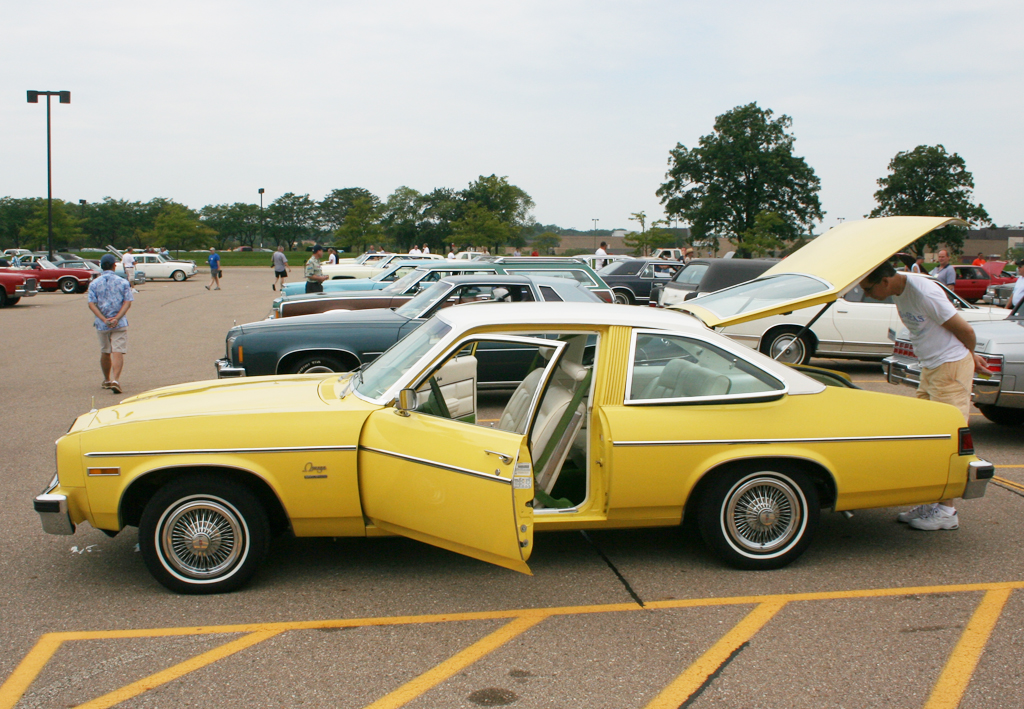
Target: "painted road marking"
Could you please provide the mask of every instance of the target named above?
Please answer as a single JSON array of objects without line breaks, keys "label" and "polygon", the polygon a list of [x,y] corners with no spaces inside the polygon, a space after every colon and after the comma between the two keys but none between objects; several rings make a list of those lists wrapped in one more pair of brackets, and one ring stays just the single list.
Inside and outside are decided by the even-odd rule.
[{"label": "painted road marking", "polygon": [[[929,702],[947,701],[955,693],[958,702],[969,683],[979,659],[1012,590],[1024,589],[1024,581],[1006,582],[694,599],[652,601],[643,607],[630,603],[409,616],[107,631],[77,631],[44,634],[0,688],[0,709],[13,709],[63,643],[71,641],[245,633],[244,636],[81,705],[93,709],[115,705],[290,630],[407,625],[480,620],[508,619],[506,625],[370,705],[374,709],[392,709],[406,704],[549,617],[604,613],[641,612],[687,608],[751,605],[756,607],[655,698],[649,707],[678,706],[704,687],[731,657],[787,604],[812,601],[894,597],[918,595],[982,592],[986,594],[961,636],[934,688]],[[948,704],[930,702],[925,709],[938,709]]]},{"label": "painted road marking", "polygon": [[1024,485],[998,476],[993,476],[992,481],[1009,489],[1019,492],[1024,493]]}]

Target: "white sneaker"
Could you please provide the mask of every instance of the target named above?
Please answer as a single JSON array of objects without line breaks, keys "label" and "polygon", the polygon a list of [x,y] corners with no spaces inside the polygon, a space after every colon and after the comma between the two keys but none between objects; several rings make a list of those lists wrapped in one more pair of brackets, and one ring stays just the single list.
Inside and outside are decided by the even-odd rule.
[{"label": "white sneaker", "polygon": [[929,510],[935,507],[937,503],[930,503],[920,505],[908,511],[897,514],[897,521],[901,523],[908,523],[912,520],[920,518]]},{"label": "white sneaker", "polygon": [[958,514],[954,511],[951,513],[937,507],[924,513],[920,517],[910,520],[909,524],[912,528],[926,531],[949,530],[954,530],[958,529]]}]

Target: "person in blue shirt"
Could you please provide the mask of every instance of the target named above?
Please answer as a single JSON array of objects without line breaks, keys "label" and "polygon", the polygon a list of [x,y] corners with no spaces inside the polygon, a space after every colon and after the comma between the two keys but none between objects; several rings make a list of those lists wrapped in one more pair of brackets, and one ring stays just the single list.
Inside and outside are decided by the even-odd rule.
[{"label": "person in blue shirt", "polygon": [[87,299],[89,308],[94,314],[94,324],[99,337],[101,348],[101,368],[104,376],[103,387],[118,395],[122,391],[119,381],[127,348],[127,333],[128,323],[125,316],[133,301],[132,288],[128,281],[115,275],[117,260],[113,254],[104,254],[100,263],[102,274],[89,285]]},{"label": "person in blue shirt", "polygon": [[219,280],[220,270],[220,259],[214,247],[211,247],[208,262],[211,272],[211,283],[205,287],[209,291],[213,286],[213,290],[220,290]]}]

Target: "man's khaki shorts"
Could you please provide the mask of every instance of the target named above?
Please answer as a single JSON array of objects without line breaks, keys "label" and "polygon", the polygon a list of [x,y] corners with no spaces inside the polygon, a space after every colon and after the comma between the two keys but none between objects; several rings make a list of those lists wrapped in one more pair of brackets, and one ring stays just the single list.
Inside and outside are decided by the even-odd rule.
[{"label": "man's khaki shorts", "polygon": [[119,328],[115,329],[102,331],[97,331],[101,347],[101,353],[109,354],[110,352],[127,354],[127,328]]},{"label": "man's khaki shorts", "polygon": [[974,367],[973,355],[969,354],[962,360],[944,363],[933,369],[922,368],[919,386],[916,393],[917,398],[947,403],[959,408],[965,419],[969,423]]}]

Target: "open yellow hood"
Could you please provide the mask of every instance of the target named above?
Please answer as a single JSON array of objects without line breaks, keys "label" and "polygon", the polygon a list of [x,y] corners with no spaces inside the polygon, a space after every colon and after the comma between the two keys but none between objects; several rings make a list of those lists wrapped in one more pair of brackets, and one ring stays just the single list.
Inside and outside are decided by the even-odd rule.
[{"label": "open yellow hood", "polygon": [[845,222],[815,239],[767,271],[757,279],[671,306],[671,308],[693,314],[711,327],[732,325],[833,301],[893,255],[931,231],[952,224],[967,226],[962,220],[943,217],[886,217],[882,218]]}]

